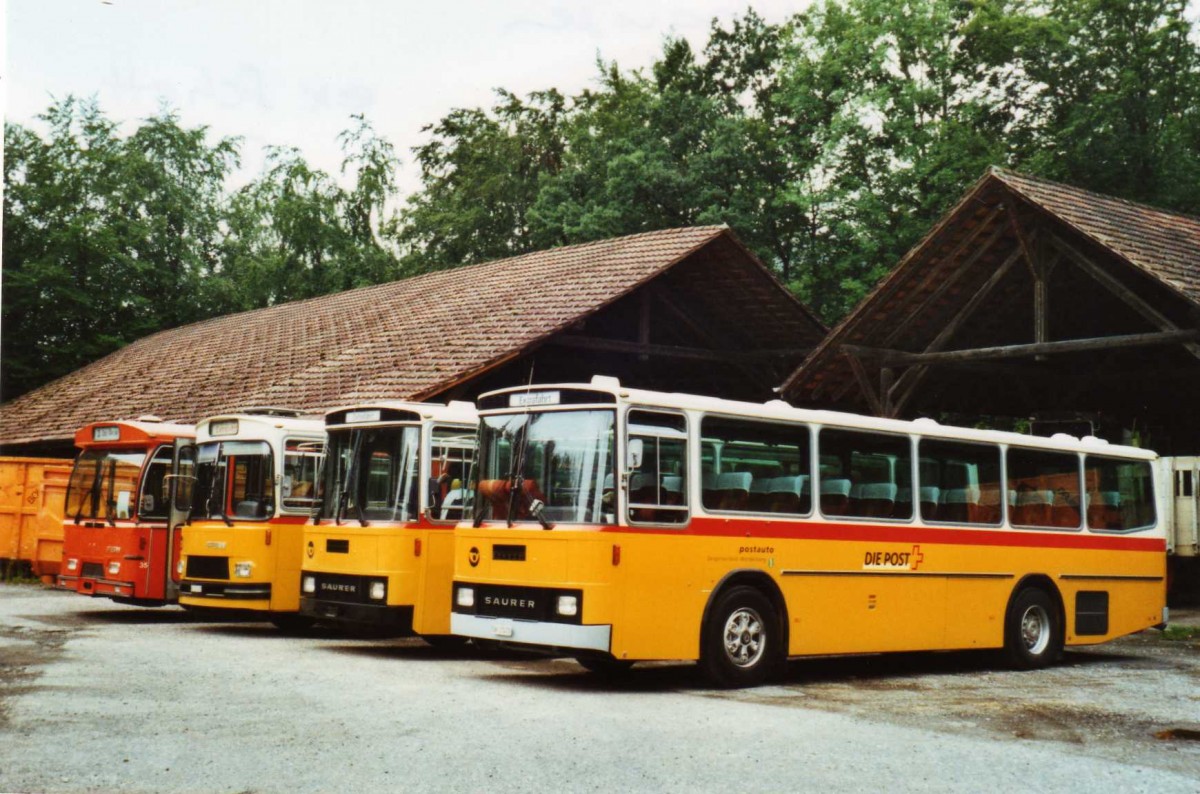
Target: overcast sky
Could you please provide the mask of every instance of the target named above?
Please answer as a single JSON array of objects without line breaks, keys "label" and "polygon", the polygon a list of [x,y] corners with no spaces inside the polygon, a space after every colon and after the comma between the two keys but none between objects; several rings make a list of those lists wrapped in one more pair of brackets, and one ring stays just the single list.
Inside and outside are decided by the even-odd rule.
[{"label": "overcast sky", "polygon": [[[440,0],[433,2],[372,2],[353,0],[8,0],[6,14],[6,118],[28,125],[56,96],[96,96],[109,117],[127,122],[126,131],[165,102],[179,111],[185,126],[208,125],[214,134],[243,136],[243,170],[238,182],[251,178],[262,166],[262,148],[269,144],[298,146],[313,165],[337,175],[341,163],[335,136],[349,125],[349,115],[362,112],[396,145],[405,163],[399,175],[407,192],[417,184],[408,149],[421,142],[420,127],[439,119],[453,107],[489,105],[495,86],[521,93],[552,86],[572,93],[593,83],[597,54],[626,68],[649,65],[667,35],[683,36],[700,48],[714,16],[726,23],[746,10],[746,0],[607,0],[600,2],[513,0]],[[781,21],[806,1],[758,0],[752,6],[769,21]]]}]

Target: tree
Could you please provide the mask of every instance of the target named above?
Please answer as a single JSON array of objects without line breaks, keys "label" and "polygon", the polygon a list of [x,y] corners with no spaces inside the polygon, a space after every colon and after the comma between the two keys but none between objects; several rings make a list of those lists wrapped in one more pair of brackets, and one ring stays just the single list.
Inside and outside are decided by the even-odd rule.
[{"label": "tree", "polygon": [[54,103],[41,117],[50,130],[45,139],[23,126],[11,124],[5,126],[5,162],[3,334],[0,351],[4,362],[3,396],[6,400],[81,366],[149,333],[203,316],[202,295],[206,278],[213,273],[224,180],[237,159],[237,141],[227,138],[210,143],[206,127],[184,128],[168,109],[144,121],[134,134],[123,139],[95,102],[68,97]]}]

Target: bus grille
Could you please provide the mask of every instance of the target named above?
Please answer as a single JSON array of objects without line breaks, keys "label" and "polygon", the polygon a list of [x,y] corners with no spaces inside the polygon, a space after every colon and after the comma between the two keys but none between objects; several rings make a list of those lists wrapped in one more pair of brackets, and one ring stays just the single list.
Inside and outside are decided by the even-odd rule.
[{"label": "bus grille", "polygon": [[367,577],[359,576],[328,574],[315,574],[315,596],[319,599],[347,603],[371,603],[368,593],[370,585],[370,581]]},{"label": "bus grille", "polygon": [[86,562],[82,564],[81,575],[84,578],[102,578],[104,571],[102,563]]},{"label": "bus grille", "polygon": [[186,577],[193,578],[229,580],[228,558],[213,556],[187,556]]}]

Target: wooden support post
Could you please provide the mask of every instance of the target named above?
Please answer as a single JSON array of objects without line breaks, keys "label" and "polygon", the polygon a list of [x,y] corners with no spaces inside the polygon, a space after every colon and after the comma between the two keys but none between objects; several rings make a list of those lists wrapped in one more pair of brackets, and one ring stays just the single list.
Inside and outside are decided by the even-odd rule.
[{"label": "wooden support post", "polygon": [[[1137,313],[1157,327],[1165,331],[1176,331],[1182,329],[1176,324],[1073,246],[1057,235],[1053,235],[1052,244],[1067,257],[1070,261],[1088,274]],[[1185,343],[1184,347],[1193,355],[1200,359],[1200,343]]]},{"label": "wooden support post", "polygon": [[884,407],[879,397],[875,392],[864,366],[857,356],[842,349],[849,363],[855,378],[858,382],[861,390],[869,405],[872,412],[877,416],[885,416]]},{"label": "wooden support post", "polygon": [[[640,298],[639,337],[639,343],[644,346],[649,346],[650,340],[651,304],[652,295],[649,290],[644,289],[641,293]],[[641,353],[638,357],[640,361],[649,361],[649,355],[645,353]]]}]

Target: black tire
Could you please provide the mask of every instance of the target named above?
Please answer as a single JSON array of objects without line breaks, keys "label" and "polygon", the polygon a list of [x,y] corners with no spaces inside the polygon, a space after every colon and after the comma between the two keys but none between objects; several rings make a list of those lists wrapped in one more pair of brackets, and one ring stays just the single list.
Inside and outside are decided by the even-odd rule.
[{"label": "black tire", "polygon": [[1058,608],[1053,598],[1040,587],[1032,586],[1023,589],[1015,596],[1010,604],[1006,618],[1004,652],[1009,665],[1015,669],[1026,670],[1045,667],[1061,657],[1064,641],[1064,631]]},{"label": "black tire", "polygon": [[286,632],[303,632],[312,628],[316,624],[316,619],[312,616],[296,613],[273,613],[268,619],[270,623],[280,630]]},{"label": "black tire", "polygon": [[621,678],[630,674],[633,662],[625,660],[620,660],[610,656],[580,656],[575,659],[584,669],[596,675],[608,678]]},{"label": "black tire", "polygon": [[433,648],[444,651],[460,651],[466,648],[469,642],[469,638],[453,635],[420,635],[421,639]]},{"label": "black tire", "polygon": [[783,645],[783,633],[778,614],[768,598],[757,589],[747,586],[736,586],[721,593],[713,604],[701,633],[700,666],[706,678],[717,687],[726,688],[752,687],[762,684],[778,671],[786,657],[786,650]]}]

